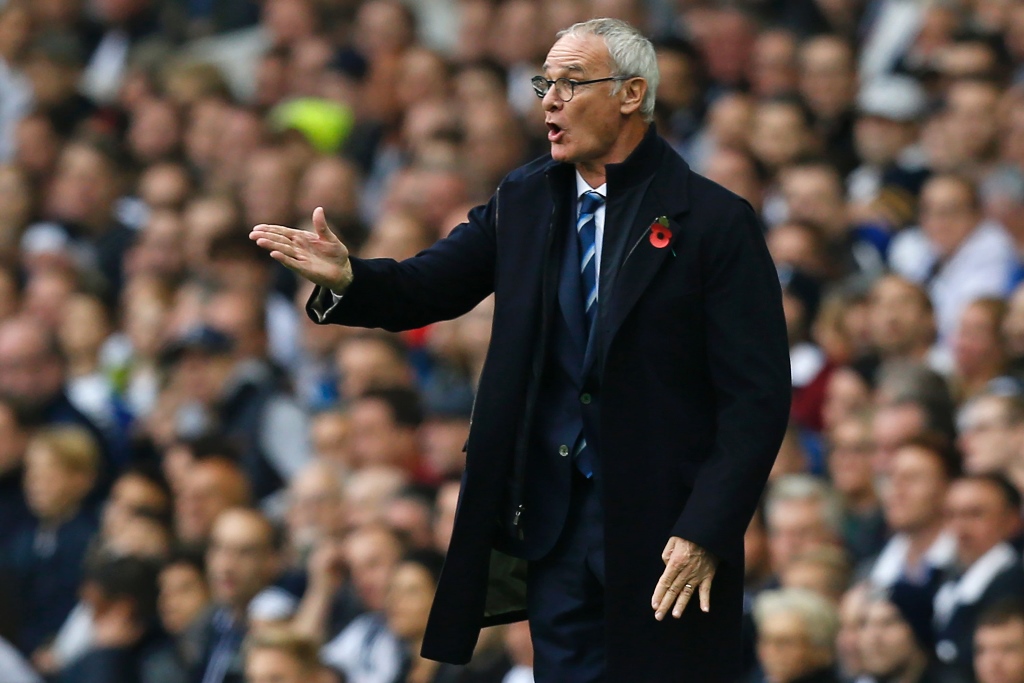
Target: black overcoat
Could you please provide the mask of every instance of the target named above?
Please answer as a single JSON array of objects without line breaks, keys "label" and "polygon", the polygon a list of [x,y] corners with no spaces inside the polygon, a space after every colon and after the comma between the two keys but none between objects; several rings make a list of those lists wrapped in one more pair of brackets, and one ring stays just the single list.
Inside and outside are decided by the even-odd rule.
[{"label": "black overcoat", "polygon": [[[731,681],[740,661],[743,536],[786,429],[790,399],[788,348],[778,279],[754,211],[745,201],[694,172],[652,129],[625,162],[607,166],[608,197],[595,354],[588,353],[583,390],[600,393],[599,412],[583,407],[589,434],[599,434],[605,526],[607,633],[609,682]],[[322,321],[400,331],[463,315],[493,291],[496,295],[492,334],[471,421],[466,469],[451,543],[422,648],[425,656],[455,663],[468,661],[481,626],[525,618],[522,587],[529,549],[530,509],[522,510],[525,523],[512,528],[519,480],[531,476],[521,465],[554,305],[559,262],[555,237],[569,218],[574,188],[574,168],[544,157],[509,174],[486,205],[477,208],[445,239],[407,261],[353,259],[354,282]],[[672,535],[694,541],[722,558],[713,585],[710,614],[700,613],[695,599],[680,620],[655,621],[649,600],[664,568],[661,552]],[[314,320],[329,307],[328,293],[316,290],[307,305]]]}]

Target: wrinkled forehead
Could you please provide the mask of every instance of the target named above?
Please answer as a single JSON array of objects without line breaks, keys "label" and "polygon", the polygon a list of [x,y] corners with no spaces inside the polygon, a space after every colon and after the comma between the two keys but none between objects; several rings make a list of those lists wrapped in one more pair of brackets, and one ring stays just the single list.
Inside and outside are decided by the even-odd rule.
[{"label": "wrinkled forehead", "polygon": [[550,76],[579,78],[586,77],[593,77],[597,74],[604,75],[612,66],[611,59],[607,46],[603,37],[595,35],[575,35],[569,34],[558,39],[549,51],[543,67],[545,73]]}]

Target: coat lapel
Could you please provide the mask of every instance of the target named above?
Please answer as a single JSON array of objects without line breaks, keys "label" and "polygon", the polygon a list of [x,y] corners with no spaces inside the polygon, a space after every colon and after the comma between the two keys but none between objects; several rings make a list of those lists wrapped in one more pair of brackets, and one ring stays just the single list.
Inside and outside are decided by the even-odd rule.
[{"label": "coat lapel", "polygon": [[[625,319],[667,258],[671,257],[682,227],[680,221],[688,209],[688,165],[657,136],[652,126],[643,142],[624,163],[608,166],[609,211],[606,220],[597,330],[591,336],[584,367],[585,376],[593,370],[603,371],[606,352]],[[669,221],[667,239],[651,239],[651,227],[663,215]]]}]

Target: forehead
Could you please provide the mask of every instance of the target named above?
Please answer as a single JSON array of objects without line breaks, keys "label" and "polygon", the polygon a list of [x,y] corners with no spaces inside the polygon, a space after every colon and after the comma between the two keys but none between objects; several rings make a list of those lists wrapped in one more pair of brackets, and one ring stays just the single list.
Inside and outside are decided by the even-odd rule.
[{"label": "forehead", "polygon": [[551,48],[545,61],[544,70],[551,75],[584,75],[591,76],[610,67],[610,55],[603,38],[595,35],[585,35],[581,36],[567,35],[559,39]]}]

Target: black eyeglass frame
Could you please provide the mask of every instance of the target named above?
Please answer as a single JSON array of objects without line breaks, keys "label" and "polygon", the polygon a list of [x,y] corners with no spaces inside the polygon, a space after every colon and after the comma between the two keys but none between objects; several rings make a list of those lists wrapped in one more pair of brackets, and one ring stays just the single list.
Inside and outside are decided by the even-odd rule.
[{"label": "black eyeglass frame", "polygon": [[[579,81],[563,77],[554,80],[548,79],[541,75],[537,75],[531,79],[531,84],[538,98],[543,99],[550,90],[555,86],[556,94],[560,101],[567,102],[571,101],[575,94],[575,89],[577,86],[594,84],[603,82],[632,80],[636,76],[614,76],[588,80]],[[566,82],[569,86],[569,98],[563,98],[558,95],[557,86],[558,82]],[[540,84],[544,84],[545,88]]]}]

